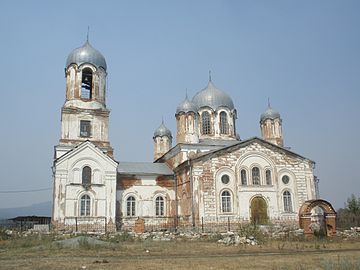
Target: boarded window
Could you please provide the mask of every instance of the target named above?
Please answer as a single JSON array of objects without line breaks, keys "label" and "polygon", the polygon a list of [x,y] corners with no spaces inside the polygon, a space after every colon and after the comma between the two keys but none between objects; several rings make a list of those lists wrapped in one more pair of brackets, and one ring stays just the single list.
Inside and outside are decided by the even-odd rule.
[{"label": "boarded window", "polygon": [[85,68],[82,72],[82,76],[81,93],[81,98],[87,100],[91,100],[92,98],[92,70],[88,68]]},{"label": "boarded window", "polygon": [[80,200],[80,216],[89,216],[90,214],[90,199],[89,195],[83,195]]},{"label": "boarded window", "polygon": [[211,123],[210,116],[209,112],[203,112],[202,115],[202,134],[211,134]]},{"label": "boarded window", "polygon": [[220,134],[229,134],[229,127],[227,117],[226,111],[225,113],[224,111],[220,113]]},{"label": "boarded window", "polygon": [[164,216],[164,198],[160,196],[156,198],[155,203],[155,212],[156,216]]},{"label": "boarded window", "polygon": [[272,185],[272,179],[271,172],[270,170],[266,170],[265,174],[266,178],[266,185]]},{"label": "boarded window", "polygon": [[260,185],[260,171],[258,167],[254,167],[252,170],[252,181],[253,185]]},{"label": "boarded window", "polygon": [[91,121],[85,120],[81,120],[80,123],[80,137],[90,137],[91,135]]},{"label": "boarded window", "polygon": [[223,213],[227,213],[231,212],[231,195],[229,191],[223,191],[221,195],[221,209]]},{"label": "boarded window", "polygon": [[135,213],[136,202],[135,198],[132,196],[131,196],[127,198],[127,208],[126,212],[129,217],[135,216],[136,212]]},{"label": "boarded window", "polygon": [[241,184],[243,185],[247,185],[247,175],[246,170],[242,169],[244,170],[241,170]]},{"label": "boarded window", "polygon": [[91,173],[92,175],[91,168],[89,166],[85,166],[82,171],[82,184],[85,185],[90,185],[91,183]]}]

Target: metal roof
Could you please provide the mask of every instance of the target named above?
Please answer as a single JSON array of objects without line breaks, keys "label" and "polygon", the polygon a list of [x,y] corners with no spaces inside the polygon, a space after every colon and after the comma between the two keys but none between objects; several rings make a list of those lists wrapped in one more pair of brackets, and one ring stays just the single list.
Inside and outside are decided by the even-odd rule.
[{"label": "metal roof", "polygon": [[177,114],[181,112],[187,113],[188,112],[192,112],[196,113],[197,112],[197,108],[195,104],[191,101],[189,100],[187,94],[185,100],[181,102],[178,106],[176,110],[176,114]]},{"label": "metal roof", "polygon": [[164,163],[139,162],[119,162],[118,168],[117,169],[118,173],[123,174],[137,174],[143,175],[141,174],[148,175],[173,175],[173,171]]},{"label": "metal roof", "polygon": [[234,108],[234,105],[232,99],[224,92],[215,87],[211,80],[210,80],[206,88],[205,88],[199,92],[193,97],[192,101],[198,109],[199,108],[207,106],[212,108],[214,110],[221,106],[226,107],[231,110],[235,109]]},{"label": "metal roof", "polygon": [[276,111],[269,105],[267,109],[261,114],[260,121],[265,121],[263,120],[269,119],[273,120],[277,118],[280,118],[280,114]]},{"label": "metal roof", "polygon": [[86,41],[84,45],[80,47],[73,50],[69,55],[66,62],[66,67],[67,67],[71,64],[75,64],[80,65],[84,63],[89,63],[94,65],[97,67],[101,67],[106,70],[107,69],[107,65],[104,57],[99,51],[92,47],[88,41]]},{"label": "metal roof", "polygon": [[165,126],[163,122],[162,122],[160,126],[155,130],[153,138],[158,137],[167,136],[171,139],[172,139],[172,135],[170,130]]}]

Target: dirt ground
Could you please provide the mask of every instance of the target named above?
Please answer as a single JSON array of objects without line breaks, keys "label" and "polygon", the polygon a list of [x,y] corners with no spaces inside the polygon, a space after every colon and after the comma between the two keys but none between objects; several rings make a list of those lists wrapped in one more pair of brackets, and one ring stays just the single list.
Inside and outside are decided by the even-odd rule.
[{"label": "dirt ground", "polygon": [[141,269],[260,269],[323,269],[327,270],[342,269],[360,269],[360,241],[345,241],[341,240],[335,241],[272,241],[261,245],[253,246],[242,245],[238,246],[226,246],[207,241],[170,241],[166,242],[149,240],[145,241],[126,241],[114,242],[109,245],[93,245],[85,241],[81,242],[79,246],[72,248],[61,246],[48,239],[20,239],[18,240],[4,240],[0,242],[0,269]]}]

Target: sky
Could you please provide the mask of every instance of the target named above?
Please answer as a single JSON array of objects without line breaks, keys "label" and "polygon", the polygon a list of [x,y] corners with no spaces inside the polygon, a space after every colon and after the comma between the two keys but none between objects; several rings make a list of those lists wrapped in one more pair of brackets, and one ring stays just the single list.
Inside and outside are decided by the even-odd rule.
[{"label": "sky", "polygon": [[82,45],[86,40],[89,25],[89,42],[105,56],[108,68],[107,87],[107,106],[111,109],[109,137],[118,161],[153,161],[153,132],[161,123],[162,117],[174,136],[176,131],[175,114],[177,105],[185,98],[186,88],[190,97],[205,87],[210,69],[213,83],[232,97],[238,113],[237,131],[242,139],[260,135],[259,119],[270,97],[272,107],[281,113],[285,145],[295,152],[316,162],[315,174],[320,180],[320,195],[336,208],[343,207],[346,200],[352,193],[360,197],[359,156],[360,108],[360,1],[286,1],[217,1],[211,0],[145,1],[35,1],[1,0],[0,5],[0,70],[2,103],[0,107],[2,121],[0,136],[0,208],[20,207],[52,200],[52,165],[54,149],[60,138],[60,111],[65,99],[65,86],[64,69],[67,56],[73,49]]}]

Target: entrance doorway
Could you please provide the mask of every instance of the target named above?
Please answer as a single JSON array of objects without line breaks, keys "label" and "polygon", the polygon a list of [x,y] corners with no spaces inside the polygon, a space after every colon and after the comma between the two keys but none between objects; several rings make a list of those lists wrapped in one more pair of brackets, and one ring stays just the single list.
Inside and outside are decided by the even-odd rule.
[{"label": "entrance doorway", "polygon": [[251,212],[251,222],[254,224],[267,224],[268,222],[267,204],[263,197],[257,196],[251,200],[251,204],[250,208]]}]

